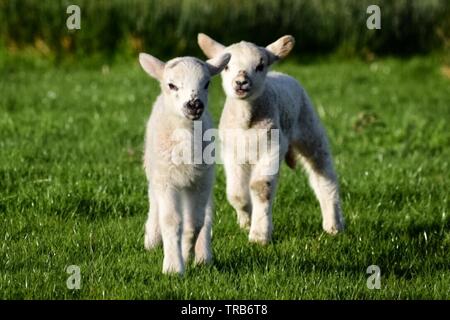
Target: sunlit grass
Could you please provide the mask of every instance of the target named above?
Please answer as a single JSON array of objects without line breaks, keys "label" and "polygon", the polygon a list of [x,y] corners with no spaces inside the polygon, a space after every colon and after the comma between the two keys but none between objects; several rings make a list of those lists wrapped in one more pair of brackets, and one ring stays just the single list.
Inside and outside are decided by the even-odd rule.
[{"label": "sunlit grass", "polygon": [[[274,208],[274,242],[265,248],[249,244],[245,233],[239,230],[234,213],[226,201],[223,168],[219,166],[215,188],[214,261],[211,266],[200,268],[189,267],[184,278],[162,276],[162,249],[147,253],[143,247],[143,226],[148,208],[146,184],[141,158],[145,123],[159,89],[157,83],[147,77],[135,62],[125,62],[108,67],[71,65],[57,68],[37,60],[2,62],[0,73],[0,298],[175,298],[179,299],[224,298],[324,299],[329,298],[450,298],[450,220],[448,211],[450,138],[448,123],[450,112],[450,82],[441,72],[441,66],[436,58],[414,58],[405,61],[393,59],[380,60],[372,63],[328,61],[306,65],[286,63],[276,67],[298,78],[308,91],[327,129],[333,148],[336,166],[340,179],[347,232],[334,238],[322,233],[319,207],[301,170],[293,172],[284,166]],[[211,86],[211,110],[217,124],[224,98],[217,78]],[[66,287],[68,265],[80,265],[82,274],[81,291],[70,291]],[[380,290],[368,290],[366,268],[371,264],[379,265],[382,274]]]}]

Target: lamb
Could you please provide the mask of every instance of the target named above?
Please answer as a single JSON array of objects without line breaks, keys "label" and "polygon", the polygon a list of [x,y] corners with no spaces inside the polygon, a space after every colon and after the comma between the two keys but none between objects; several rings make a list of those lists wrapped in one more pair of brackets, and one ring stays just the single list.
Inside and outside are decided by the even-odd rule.
[{"label": "lamb", "polygon": [[[242,41],[226,47],[201,32],[198,36],[198,44],[209,59],[225,53],[230,53],[232,58],[222,73],[222,83],[226,96],[226,100],[219,124],[219,134],[222,146],[221,151],[226,175],[227,199],[236,211],[240,227],[249,230],[249,241],[264,244],[271,242],[272,230],[272,206],[279,175],[279,166],[284,158],[289,167],[294,169],[297,162],[301,162],[309,177],[310,184],[320,204],[323,219],[322,226],[326,232],[333,235],[344,229],[344,221],[341,209],[337,178],[333,166],[332,158],[326,134],[314,109],[311,101],[304,89],[293,77],[277,72],[268,72],[268,67],[278,60],[287,56],[294,46],[294,37],[286,35],[264,48],[248,42]],[[276,150],[277,156],[273,157],[273,151],[261,152],[254,163],[237,161],[233,151],[236,140],[224,138],[229,131],[238,129],[242,131],[241,138],[237,143],[249,143],[249,150],[257,150],[257,145],[250,138],[253,130],[265,130],[263,137],[269,141],[275,139],[271,133],[275,130],[279,133]],[[278,169],[271,172],[274,167]]]},{"label": "lamb", "polygon": [[[208,100],[208,87],[211,77],[221,72],[230,59],[230,54],[225,54],[205,62],[193,57],[176,58],[165,63],[147,53],[141,53],[139,57],[140,65],[149,75],[159,81],[162,91],[155,101],[146,129],[144,157],[144,165],[149,187],[148,192],[150,207],[145,228],[144,246],[148,251],[162,242],[164,252],[163,273],[183,274],[190,255],[195,251],[195,264],[208,263],[212,257],[210,245],[211,241],[213,207],[212,190],[214,179],[214,166],[203,161],[195,164],[192,160],[182,162],[174,161],[180,145],[187,146],[187,150],[202,150],[205,146],[202,140],[194,139],[193,131],[195,122],[201,122],[202,131],[212,128],[212,120],[207,110]],[[181,132],[186,134],[175,134]]]}]

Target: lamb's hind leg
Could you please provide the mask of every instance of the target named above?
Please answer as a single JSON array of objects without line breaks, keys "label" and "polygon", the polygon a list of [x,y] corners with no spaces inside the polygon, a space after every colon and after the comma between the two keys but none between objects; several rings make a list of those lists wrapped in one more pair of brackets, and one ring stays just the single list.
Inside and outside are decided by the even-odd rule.
[{"label": "lamb's hind leg", "polygon": [[[336,234],[344,229],[344,221],[341,209],[338,184],[337,179],[333,165],[332,158],[325,132],[318,121],[313,114],[313,118],[301,124],[302,128],[304,134],[296,145],[296,147],[300,154],[301,161],[308,175],[310,184],[320,204],[323,220],[322,224],[324,231],[330,234]],[[309,118],[305,116],[305,121]]]},{"label": "lamb's hind leg", "polygon": [[308,174],[311,187],[314,191],[316,196],[319,201],[322,213],[322,226],[325,231],[330,234],[336,234],[344,229],[344,221],[341,209],[339,195],[337,180],[330,159],[323,160],[325,161],[324,167],[321,167],[317,164],[323,161],[315,158],[301,157],[301,160]]}]

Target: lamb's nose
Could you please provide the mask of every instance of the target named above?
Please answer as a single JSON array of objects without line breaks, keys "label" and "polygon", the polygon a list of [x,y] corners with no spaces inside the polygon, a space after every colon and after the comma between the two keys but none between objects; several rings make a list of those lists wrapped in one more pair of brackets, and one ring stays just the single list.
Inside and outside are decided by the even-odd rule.
[{"label": "lamb's nose", "polygon": [[241,82],[241,80],[237,80],[235,81],[238,86],[243,86],[247,84],[248,84],[248,80],[246,79],[242,80]]},{"label": "lamb's nose", "polygon": [[199,99],[194,99],[196,100],[192,100],[188,101],[186,105],[189,110],[194,110],[203,109],[204,107],[203,102]]}]

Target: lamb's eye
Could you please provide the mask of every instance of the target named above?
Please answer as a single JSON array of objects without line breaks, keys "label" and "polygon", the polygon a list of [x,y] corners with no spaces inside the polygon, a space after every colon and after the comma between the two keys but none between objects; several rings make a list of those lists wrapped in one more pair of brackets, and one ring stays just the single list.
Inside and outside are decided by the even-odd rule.
[{"label": "lamb's eye", "polygon": [[205,86],[204,89],[208,89],[210,82],[211,81],[208,81]]},{"label": "lamb's eye", "polygon": [[224,67],[224,70],[226,71],[230,70],[229,69],[228,65]]},{"label": "lamb's eye", "polygon": [[171,90],[177,91],[178,89],[178,87],[172,83],[169,83],[168,85]]},{"label": "lamb's eye", "polygon": [[263,71],[264,67],[264,65],[265,64],[261,63],[256,67],[256,71],[259,72]]}]

